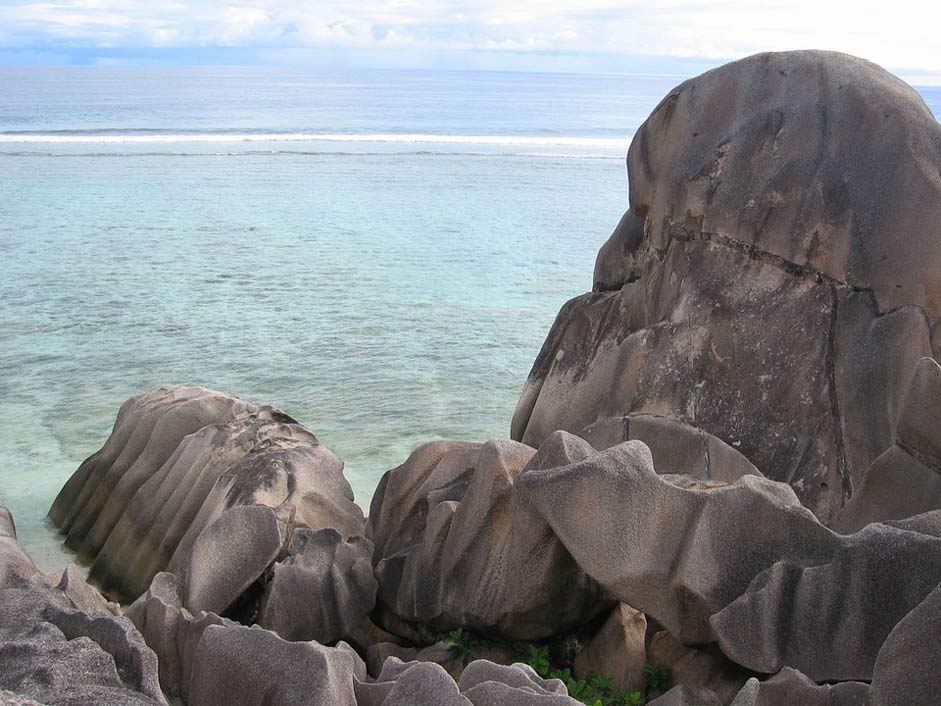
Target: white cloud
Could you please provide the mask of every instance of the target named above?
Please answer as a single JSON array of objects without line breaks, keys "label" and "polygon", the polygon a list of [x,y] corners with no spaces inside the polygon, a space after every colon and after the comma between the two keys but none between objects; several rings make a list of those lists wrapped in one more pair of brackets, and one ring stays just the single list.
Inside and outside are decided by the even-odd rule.
[{"label": "white cloud", "polygon": [[134,48],[205,46],[232,46],[287,50],[323,47],[387,49],[587,53],[725,59],[761,51],[811,47],[847,51],[893,68],[941,74],[941,44],[936,35],[941,22],[941,3],[924,0],[764,0],[619,0],[368,0],[352,2],[301,0],[244,0],[227,4],[205,0],[57,0],[43,3],[0,0],[0,48],[28,47],[33,50],[68,43]]}]

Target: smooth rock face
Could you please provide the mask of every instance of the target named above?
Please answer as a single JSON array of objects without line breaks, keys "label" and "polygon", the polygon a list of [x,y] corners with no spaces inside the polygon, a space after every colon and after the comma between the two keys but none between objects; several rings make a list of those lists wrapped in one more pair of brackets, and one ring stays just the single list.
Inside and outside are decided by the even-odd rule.
[{"label": "smooth rock face", "polygon": [[314,642],[286,642],[274,633],[260,628],[212,625],[204,630],[194,653],[187,706],[267,706],[272,703],[281,706],[357,706],[353,688],[354,660],[341,650],[321,646]]},{"label": "smooth rock face", "polygon": [[477,632],[512,639],[534,639],[550,636],[581,624],[609,604],[597,584],[585,576],[539,514],[533,512],[525,500],[517,497],[516,485],[521,477],[539,468],[563,464],[593,452],[589,445],[574,438],[550,438],[540,451],[506,440],[475,444],[459,442],[434,442],[418,448],[403,465],[385,474],[373,498],[366,534],[375,544],[374,567],[379,586],[378,615],[386,628],[404,635],[421,625],[442,631],[461,626]]},{"label": "smooth rock face", "polygon": [[870,465],[859,488],[830,525],[834,530],[845,533],[855,532],[870,523],[897,520],[941,509],[941,432],[936,421],[941,417],[941,366],[932,358],[922,358],[918,363],[906,395],[900,407],[892,445]]},{"label": "smooth rock face", "polygon": [[27,555],[17,543],[11,515],[0,507],[0,692],[4,703],[28,703],[32,700],[50,706],[95,706],[102,704],[121,706],[167,706],[158,682],[157,659],[130,621],[113,613],[110,605],[82,581],[73,568],[58,580],[38,572]]},{"label": "smooth rock face", "polygon": [[647,414],[697,428],[734,448],[767,477],[790,483],[804,504],[826,521],[840,509],[871,463],[891,445],[898,406],[919,357],[931,354],[929,322],[941,317],[941,184],[936,177],[941,155],[941,128],[917,92],[869,62],[824,51],[756,55],[703,74],[673,89],[638,131],[628,154],[631,208],[601,251],[595,269],[595,290],[564,305],[533,367],[514,416],[511,437],[535,447],[558,428],[579,434],[600,422]]},{"label": "smooth rock face", "polygon": [[757,672],[774,673],[788,665],[818,682],[828,681],[871,680],[878,652],[891,630],[941,582],[941,538],[875,523],[850,538],[825,562],[806,567],[782,560],[757,577],[746,592],[711,619],[722,649],[733,661]]},{"label": "smooth rock face", "polygon": [[639,611],[624,603],[619,603],[613,610],[601,629],[577,656],[575,662],[575,675],[582,679],[593,673],[602,675],[611,679],[613,687],[621,692],[645,691],[644,665],[647,661],[645,644],[647,627],[646,617]]},{"label": "smooth rock face", "polygon": [[183,603],[190,611],[204,611],[222,614],[274,561],[280,552],[284,542],[275,513],[271,508],[261,505],[247,505],[234,508],[224,514],[201,533],[195,542],[183,571]]},{"label": "smooth rock face", "polygon": [[922,602],[897,624],[886,640],[876,660],[871,687],[871,706],[909,706],[936,703],[941,693],[941,651],[938,644],[938,637],[941,632],[941,583]]}]

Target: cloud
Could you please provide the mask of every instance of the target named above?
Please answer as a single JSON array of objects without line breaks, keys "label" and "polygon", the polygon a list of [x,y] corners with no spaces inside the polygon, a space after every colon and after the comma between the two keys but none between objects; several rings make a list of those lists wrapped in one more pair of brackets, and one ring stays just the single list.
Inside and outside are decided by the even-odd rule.
[{"label": "cloud", "polygon": [[928,74],[941,72],[941,44],[936,35],[941,22],[941,4],[922,0],[853,0],[661,0],[642,2],[635,0],[373,0],[350,2],[299,0],[242,0],[225,4],[206,0],[54,0],[39,2],[0,0],[0,49],[40,52],[55,48],[117,47],[127,50],[224,47],[281,52],[327,49],[424,52],[431,57],[442,51],[524,53],[581,56],[643,56],[721,60],[761,51],[814,47],[858,54],[894,69]]}]

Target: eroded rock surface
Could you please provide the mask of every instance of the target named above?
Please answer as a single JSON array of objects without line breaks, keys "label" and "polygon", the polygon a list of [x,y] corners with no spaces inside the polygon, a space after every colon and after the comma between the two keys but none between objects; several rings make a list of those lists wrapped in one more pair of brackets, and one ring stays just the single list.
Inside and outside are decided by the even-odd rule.
[{"label": "eroded rock surface", "polygon": [[17,699],[2,697],[5,704],[31,700],[50,706],[80,706],[111,703],[117,706],[167,706],[159,685],[156,657],[128,619],[120,616],[89,586],[73,568],[61,579],[40,573],[17,542],[11,516],[5,508],[0,508],[0,694],[15,694]]},{"label": "eroded rock surface", "polygon": [[[285,630],[292,639],[334,642],[364,620],[374,605],[375,582],[368,567],[371,546],[364,538],[364,518],[342,473],[343,463],[305,428],[273,407],[257,406],[206,388],[168,386],[133,398],[121,407],[112,435],[101,450],[86,461],[65,485],[49,514],[66,534],[66,542],[92,561],[90,577],[115,596],[126,601],[141,595],[159,572],[168,571],[179,577],[181,606],[194,613],[212,612]],[[298,591],[307,591],[294,619],[285,615],[285,601],[298,600]],[[331,533],[329,541],[303,543],[299,540],[321,529]]]},{"label": "eroded rock surface", "polygon": [[422,625],[442,631],[461,626],[488,635],[516,639],[534,639],[554,635],[577,626],[608,605],[599,586],[585,576],[542,518],[515,491],[520,478],[540,468],[551,467],[594,453],[588,444],[573,437],[559,436],[549,439],[539,451],[507,439],[479,444],[456,442],[433,442],[417,449],[403,465],[385,474],[373,499],[366,533],[375,545],[375,572],[379,585],[379,609],[386,628],[406,634]]},{"label": "eroded rock surface", "polygon": [[535,447],[557,429],[586,434],[600,422],[647,414],[695,427],[734,448],[767,477],[790,483],[802,501],[825,521],[840,509],[874,459],[891,446],[898,405],[919,358],[931,354],[931,326],[941,315],[941,185],[936,174],[941,155],[941,128],[918,93],[870,62],[828,52],[789,52],[753,56],[706,73],[673,89],[636,133],[628,155],[631,207],[597,257],[594,292],[568,302],[561,310],[532,369],[512,422],[512,437]]}]

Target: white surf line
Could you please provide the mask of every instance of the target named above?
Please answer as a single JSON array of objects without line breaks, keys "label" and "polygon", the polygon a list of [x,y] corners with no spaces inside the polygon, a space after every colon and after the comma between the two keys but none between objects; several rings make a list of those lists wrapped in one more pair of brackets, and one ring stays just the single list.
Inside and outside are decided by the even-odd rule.
[{"label": "white surf line", "polygon": [[66,134],[25,134],[0,134],[0,143],[94,144],[218,143],[259,142],[324,142],[369,143],[433,144],[551,146],[570,146],[623,148],[630,144],[631,135],[619,138],[477,135],[405,134],[330,134],[296,133],[269,134],[253,133],[215,134],[194,134],[190,133],[147,135],[139,134]]}]

